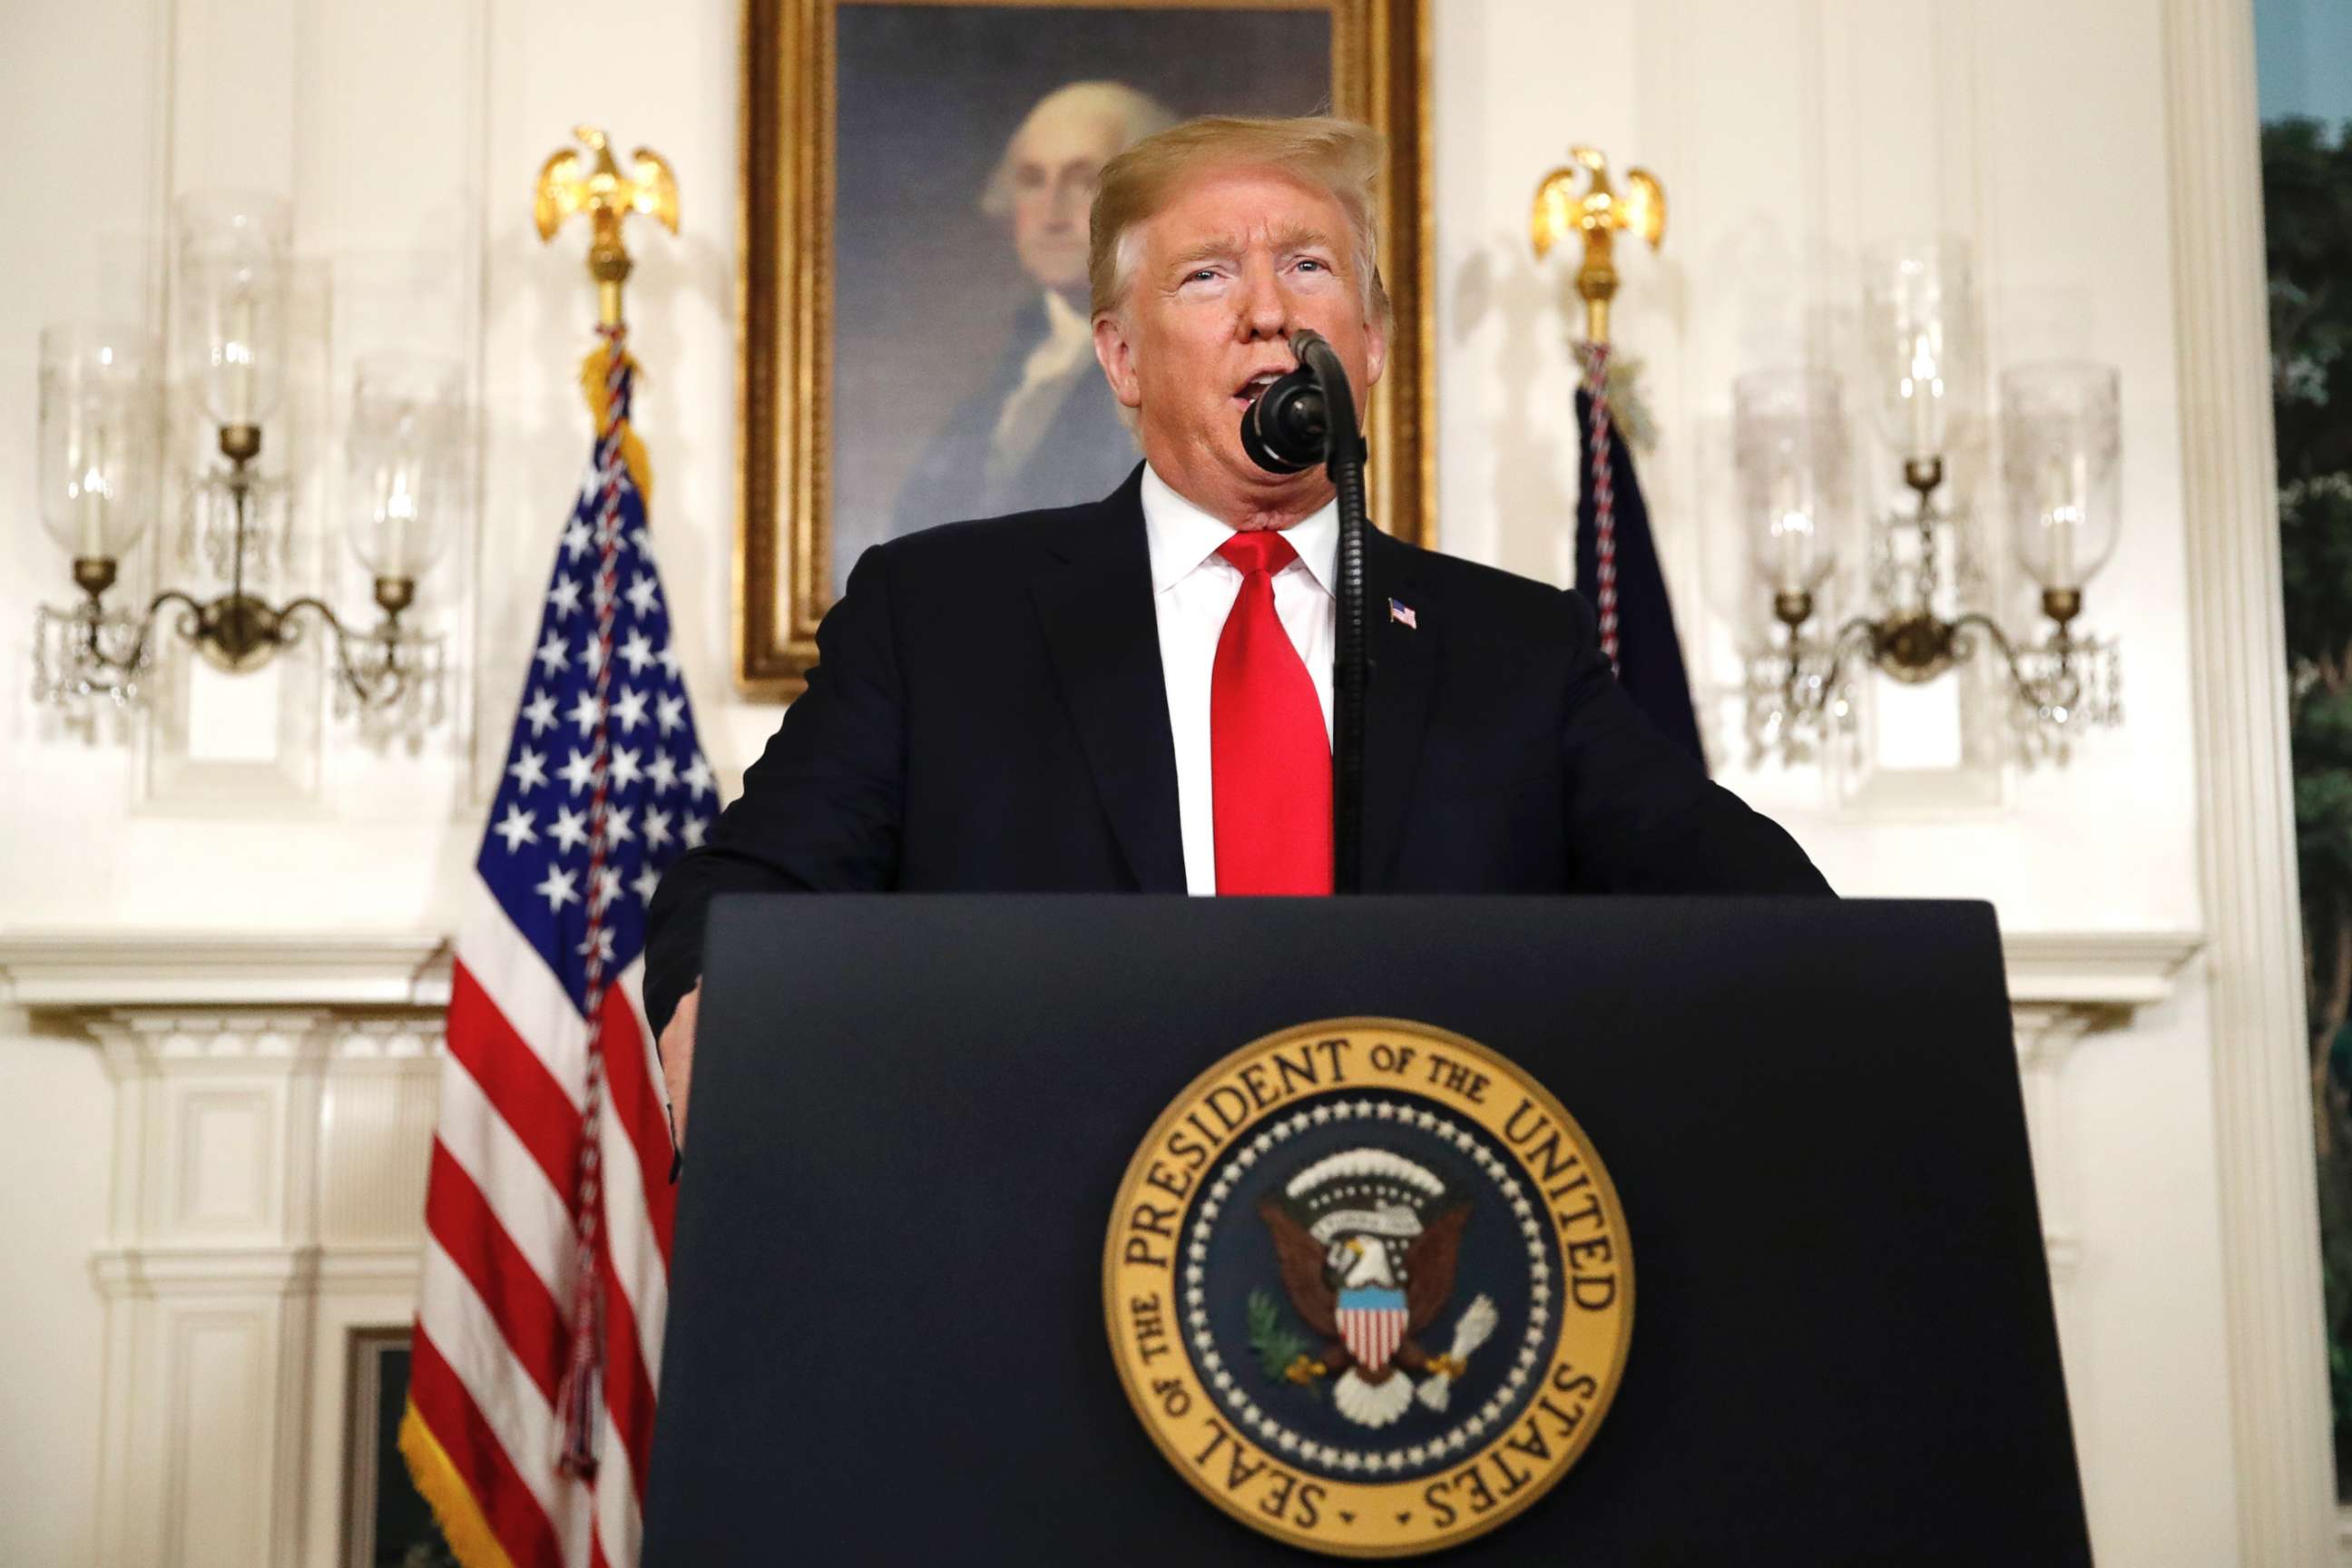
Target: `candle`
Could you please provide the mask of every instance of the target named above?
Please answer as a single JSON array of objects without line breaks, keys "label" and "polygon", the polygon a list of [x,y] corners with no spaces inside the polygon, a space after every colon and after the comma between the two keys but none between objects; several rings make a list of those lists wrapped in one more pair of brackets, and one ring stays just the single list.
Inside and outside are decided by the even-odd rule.
[{"label": "candle", "polygon": [[2053,574],[2058,587],[2080,588],[2081,583],[2076,559],[2080,533],[2088,518],[2089,491],[2086,453],[2077,450],[2070,459],[2069,501],[2063,524],[2053,540]]},{"label": "candle", "polygon": [[387,575],[410,576],[411,537],[417,516],[416,498],[412,488],[413,479],[410,462],[398,460],[389,468],[389,493],[383,510],[387,524],[383,551],[383,568]]},{"label": "candle", "polygon": [[2084,475],[2082,460],[2078,456],[2071,465],[2053,456],[2045,469],[2042,525],[2045,531],[2045,585],[2054,589],[2068,589],[2080,586],[2074,579],[2074,529],[2082,514],[2080,505]]},{"label": "candle", "polygon": [[1931,348],[1929,335],[1923,331],[1916,334],[1909,373],[1905,383],[1910,417],[1910,458],[1925,458],[1937,455],[1938,443],[1935,427],[1935,410],[1931,389],[1937,384],[1937,369]]},{"label": "candle", "polygon": [[83,429],[78,447],[79,465],[81,468],[77,502],[77,556],[83,560],[107,557],[106,511],[109,500],[103,422]]},{"label": "candle", "polygon": [[1799,593],[1806,590],[1812,521],[1800,504],[1795,473],[1785,466],[1775,470],[1770,504],[1770,525],[1775,551],[1775,587],[1780,593]]},{"label": "candle", "polygon": [[239,288],[232,297],[226,339],[222,349],[226,365],[226,423],[236,426],[254,424],[255,387],[254,301],[249,289]]}]

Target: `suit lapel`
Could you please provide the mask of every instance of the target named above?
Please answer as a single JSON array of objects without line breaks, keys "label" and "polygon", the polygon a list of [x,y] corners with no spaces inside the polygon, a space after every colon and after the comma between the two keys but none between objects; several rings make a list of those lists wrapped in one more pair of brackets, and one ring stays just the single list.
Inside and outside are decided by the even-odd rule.
[{"label": "suit lapel", "polygon": [[[1372,529],[1366,533],[1367,616],[1372,669],[1367,694],[1363,870],[1365,889],[1376,891],[1389,885],[1425,733],[1434,678],[1437,641],[1444,633],[1434,606],[1417,604],[1412,592],[1419,556],[1410,548]],[[1391,599],[1403,602],[1420,624],[1410,627],[1391,616]]]},{"label": "suit lapel", "polygon": [[1115,836],[1141,891],[1182,893],[1186,890],[1174,758],[1139,495],[1140,467],[1100,506],[1074,510],[1048,537],[1047,554],[1032,580],[1034,595],[1056,676]]}]

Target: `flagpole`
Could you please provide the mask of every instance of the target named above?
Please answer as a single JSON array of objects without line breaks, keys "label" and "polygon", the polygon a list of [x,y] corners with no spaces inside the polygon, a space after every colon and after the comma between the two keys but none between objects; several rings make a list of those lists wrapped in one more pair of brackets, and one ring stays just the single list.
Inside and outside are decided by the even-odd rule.
[{"label": "flagpole", "polygon": [[[1595,513],[1596,581],[1592,586],[1601,648],[1614,671],[1620,668],[1612,426],[1607,393],[1610,350],[1610,309],[1621,281],[1613,262],[1613,237],[1621,229],[1646,241],[1654,251],[1662,244],[1666,204],[1661,184],[1644,168],[1627,171],[1628,192],[1621,195],[1612,186],[1605,154],[1592,146],[1577,146],[1570,150],[1571,163],[1551,172],[1538,185],[1531,218],[1532,243],[1538,260],[1572,237],[1581,237],[1584,250],[1575,284],[1584,304],[1586,338],[1578,348],[1591,408],[1588,481]],[[1575,186],[1587,174],[1590,187],[1580,197]]]},{"label": "flagpole", "polygon": [[644,911],[665,869],[709,831],[717,792],[700,747],[648,528],[649,471],[631,424],[634,365],[623,344],[626,254],[619,243],[623,219],[633,211],[675,226],[675,195],[665,165],[641,151],[625,180],[600,132],[582,132],[587,150],[561,152],[541,169],[535,204],[542,238],[582,212],[594,229],[598,323],[580,387],[592,421],[584,479],[563,487],[566,508],[538,626],[453,952],[448,1040],[425,1202],[426,1250],[399,1444],[415,1483],[464,1568],[593,1561],[638,1568],[635,1500],[642,1492],[656,1414],[660,1348],[639,1329],[665,1310],[677,1190],[661,1170],[670,1146],[657,1067],[633,979],[644,961]]},{"label": "flagpole", "polygon": [[583,364],[583,384],[597,422],[598,505],[593,538],[599,552],[591,595],[595,617],[587,892],[585,899],[585,1052],[581,1148],[572,1205],[574,1285],[566,1365],[556,1400],[563,1473],[593,1481],[599,1465],[603,1321],[597,1261],[603,1176],[600,1149],[605,1079],[603,1032],[608,974],[607,900],[599,892],[612,851],[610,700],[621,548],[621,491],[625,481],[646,492],[644,453],[629,427],[635,363],[626,351],[624,288],[634,266],[624,241],[624,221],[634,213],[646,213],[677,232],[676,184],[666,163],[646,149],[636,150],[632,175],[622,174],[603,130],[583,124],[574,131],[591,160],[566,147],[543,163],[534,195],[534,219],[544,244],[572,215],[587,214],[592,237],[586,266],[597,287],[600,346]]}]

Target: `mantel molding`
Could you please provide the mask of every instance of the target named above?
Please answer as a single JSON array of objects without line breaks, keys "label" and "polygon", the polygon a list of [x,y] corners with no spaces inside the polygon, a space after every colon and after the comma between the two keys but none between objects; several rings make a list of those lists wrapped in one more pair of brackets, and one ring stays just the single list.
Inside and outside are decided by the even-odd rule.
[{"label": "mantel molding", "polygon": [[[0,999],[28,1008],[91,1013],[183,1007],[278,1008],[445,1007],[449,992],[449,939],[436,934],[341,935],[65,931],[0,935]],[[2012,1004],[2133,1008],[2158,1004],[2169,994],[2177,973],[2202,949],[2203,938],[2192,932],[2008,932],[2003,937],[2005,967]]]},{"label": "mantel molding", "polygon": [[2004,964],[2012,1007],[2065,1007],[2133,1010],[2159,1004],[2169,998],[2179,975],[2205,947],[2203,935],[2186,931],[2006,932],[2003,936]]},{"label": "mantel molding", "polygon": [[439,934],[187,933],[122,931],[52,931],[37,933],[0,933],[0,999],[25,1008],[84,1012],[171,1006],[283,1007],[443,1007],[449,994],[449,941]]},{"label": "mantel molding", "polygon": [[[169,1008],[441,1007],[448,998],[450,941],[437,934],[337,935],[68,931],[0,935],[0,999],[28,1008],[98,1013]],[[2003,935],[2005,968],[2012,1004],[2135,1008],[2162,1002],[2170,993],[2177,974],[2204,946],[2200,934],[2179,931],[2029,931]]]}]

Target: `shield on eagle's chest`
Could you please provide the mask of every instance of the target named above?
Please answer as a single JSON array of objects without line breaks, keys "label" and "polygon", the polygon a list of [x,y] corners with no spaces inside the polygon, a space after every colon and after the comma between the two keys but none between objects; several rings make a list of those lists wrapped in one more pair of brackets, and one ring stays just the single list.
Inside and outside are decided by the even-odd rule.
[{"label": "shield on eagle's chest", "polygon": [[1405,1296],[1401,1290],[1387,1289],[1353,1289],[1340,1291],[1337,1315],[1344,1344],[1365,1372],[1376,1374],[1385,1370],[1404,1335],[1408,1320]]}]

